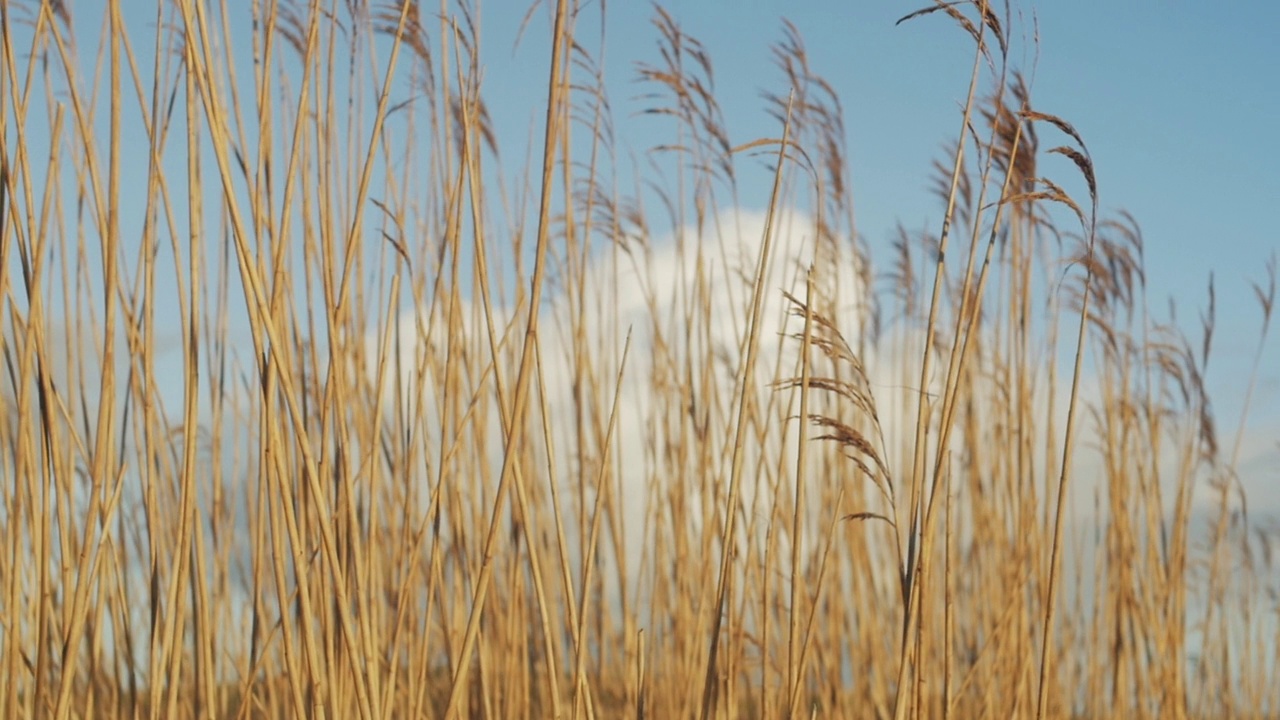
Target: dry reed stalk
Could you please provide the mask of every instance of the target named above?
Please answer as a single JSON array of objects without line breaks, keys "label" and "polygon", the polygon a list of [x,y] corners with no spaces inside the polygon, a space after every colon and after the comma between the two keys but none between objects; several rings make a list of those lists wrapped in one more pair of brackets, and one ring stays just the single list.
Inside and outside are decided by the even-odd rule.
[{"label": "dry reed stalk", "polygon": [[[557,9],[540,176],[512,181],[482,84],[481,18],[471,6],[442,4],[434,33],[417,3],[158,3],[150,30],[130,23],[124,6],[76,10],[64,3],[0,3],[0,479],[0,715],[7,717],[687,717],[1246,716],[1275,709],[1262,640],[1272,545],[1239,492],[1247,402],[1231,435],[1220,435],[1206,381],[1220,295],[1212,284],[1198,338],[1149,310],[1142,231],[1131,216],[1099,217],[1092,161],[1073,126],[1039,110],[1010,60],[1012,13],[985,2],[937,4],[909,16],[944,14],[978,44],[961,132],[931,178],[946,222],[938,237],[901,230],[882,275],[856,234],[842,105],[790,23],[771,52],[786,90],[763,94],[783,140],[737,138],[720,105],[709,50],[664,9],[653,12],[660,60],[640,65],[644,111],[665,133],[629,184],[603,60],[606,36],[583,33],[592,9]],[[1041,172],[1048,155],[1062,155],[1083,174],[1089,207]],[[1255,290],[1263,326],[1245,397],[1253,392],[1275,297],[1275,263]],[[1079,313],[1071,387],[1059,387],[1059,322]],[[1040,148],[1045,123],[1071,138],[1065,148]],[[920,284],[920,257],[937,260],[929,289]],[[772,181],[764,213],[742,211]],[[968,238],[964,264],[940,258]]]}]

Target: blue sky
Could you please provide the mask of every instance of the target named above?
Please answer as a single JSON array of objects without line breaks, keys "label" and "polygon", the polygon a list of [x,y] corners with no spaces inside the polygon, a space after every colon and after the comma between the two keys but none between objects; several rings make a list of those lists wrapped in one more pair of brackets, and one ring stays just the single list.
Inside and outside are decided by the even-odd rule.
[{"label": "blue sky", "polygon": [[[1217,327],[1208,380],[1223,434],[1235,430],[1258,338],[1261,316],[1250,282],[1265,283],[1265,263],[1280,247],[1272,204],[1280,197],[1280,87],[1274,72],[1280,65],[1280,3],[1251,2],[1221,7],[1210,3],[1058,2],[1021,3],[1013,10],[1011,59],[1032,78],[1032,105],[1070,121],[1084,137],[1096,166],[1102,215],[1125,209],[1138,219],[1146,241],[1148,286],[1153,314],[1165,320],[1170,297],[1177,303],[1180,323],[1196,342],[1211,271],[1217,283]],[[940,13],[895,26],[896,19],[929,3],[788,2],[699,0],[665,6],[684,30],[706,46],[716,69],[716,89],[734,143],[781,134],[760,100],[761,89],[785,94],[781,73],[773,65],[769,47],[782,37],[781,17],[792,21],[803,36],[812,67],[834,86],[845,109],[858,231],[875,251],[885,249],[899,221],[910,230],[940,227],[940,207],[928,191],[931,165],[956,132],[970,71],[972,42]],[[544,98],[546,13],[537,15],[514,54],[510,49],[522,13],[491,2],[483,14],[486,97],[495,114],[501,144],[519,158]],[[656,62],[658,34],[651,24],[652,4],[608,2],[606,69],[620,136],[637,152],[668,139],[653,119],[633,116],[643,106],[634,63]],[[1274,450],[1247,466],[1271,487],[1280,468],[1280,342],[1268,341],[1249,422]],[[1046,160],[1040,171],[1073,188],[1075,170],[1063,160]],[[762,183],[741,193],[744,206],[763,207],[769,195]],[[578,28],[590,47],[598,31],[595,18]],[[1042,148],[1061,143],[1051,132],[1042,132]]]},{"label": "blue sky", "polygon": [[[1218,329],[1209,379],[1223,433],[1234,429],[1257,336],[1260,313],[1249,282],[1263,280],[1265,262],[1280,246],[1269,202],[1280,197],[1280,134],[1280,87],[1274,73],[1279,64],[1280,3],[1232,3],[1230,13],[1209,3],[1057,2],[1019,3],[1012,24],[1014,65],[1033,72],[1032,104],[1071,121],[1084,137],[1095,160],[1103,214],[1126,208],[1140,222],[1146,237],[1149,287],[1153,310],[1163,313],[1168,297],[1176,299],[1183,326],[1195,336],[1210,271],[1218,281]],[[770,46],[782,37],[782,17],[794,23],[804,38],[812,68],[832,83],[844,106],[858,231],[881,258],[900,221],[908,230],[937,229],[942,213],[928,190],[933,162],[956,132],[972,56],[971,41],[941,14],[894,26],[896,19],[928,3],[787,2],[694,0],[666,8],[687,33],[705,43],[716,69],[717,92],[734,144],[781,134],[760,97],[762,90],[786,94],[783,78],[772,62]],[[528,2],[490,2],[480,12],[485,96],[505,159],[514,174],[525,160],[530,136],[539,139],[545,95],[549,12],[536,11],[518,47],[512,48]],[[638,154],[657,142],[671,142],[670,125],[635,114],[645,106],[634,63],[657,61],[658,38],[650,2],[608,2],[605,76],[622,144]],[[1253,426],[1258,433],[1280,442],[1280,342],[1269,342],[1253,404]],[[127,17],[143,69],[150,65],[155,4],[128,3]],[[97,7],[75,7],[83,73],[91,69],[97,42]],[[757,210],[768,202],[766,172],[743,177],[742,205]],[[591,5],[577,31],[589,49],[597,48],[599,3]],[[1041,172],[1068,184],[1075,180],[1075,169],[1059,159],[1042,163]],[[1255,468],[1272,484],[1280,469],[1280,453],[1272,452]],[[247,25],[238,48],[240,81],[249,83]],[[246,20],[247,4],[235,9]]]},{"label": "blue sky", "polygon": [[[1030,44],[1016,41],[1020,28],[1033,33],[1030,12],[1037,16],[1040,40],[1032,98],[1040,109],[1063,116],[1082,132],[1097,165],[1103,209],[1126,208],[1138,217],[1150,241],[1151,280],[1158,290],[1203,289],[1206,270],[1217,270],[1224,284],[1254,275],[1280,237],[1266,209],[1280,194],[1280,133],[1280,86],[1274,75],[1279,59],[1280,5],[1259,2],[1233,4],[1231,14],[1205,3],[1059,2],[1024,4],[1021,23],[1015,18],[1014,61]],[[970,41],[940,14],[893,26],[896,19],[925,3],[768,2],[757,0],[730,3],[704,0],[671,5],[667,10],[708,47],[717,69],[717,90],[736,141],[778,135],[778,127],[761,109],[760,89],[782,91],[780,74],[772,65],[768,47],[781,37],[780,17],[792,21],[802,33],[814,68],[834,85],[845,106],[860,229],[872,242],[886,238],[899,219],[909,226],[938,221],[936,204],[924,191],[931,160],[938,157],[942,143],[956,134],[958,105],[966,89],[971,53]],[[545,70],[537,31],[545,31],[546,17],[540,15],[514,57],[507,51],[519,18],[490,3],[485,14],[486,86],[491,105],[513,98],[532,113],[544,92],[536,80]],[[655,60],[657,33],[649,24],[651,4],[609,2],[608,66],[617,114],[639,109],[633,62]],[[529,115],[499,115],[509,147],[524,142]],[[647,139],[631,133],[626,140],[641,148]],[[1020,65],[1029,71],[1035,58],[1027,57]],[[579,30],[591,38],[589,24]]]}]

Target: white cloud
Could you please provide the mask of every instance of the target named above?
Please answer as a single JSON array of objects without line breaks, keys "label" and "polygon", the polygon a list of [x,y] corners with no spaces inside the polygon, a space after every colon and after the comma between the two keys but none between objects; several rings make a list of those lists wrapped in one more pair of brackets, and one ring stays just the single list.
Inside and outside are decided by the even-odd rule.
[{"label": "white cloud", "polygon": [[[546,408],[556,460],[553,470],[575,558],[592,500],[594,483],[613,394],[617,390],[619,407],[610,460],[632,582],[655,568],[639,566],[640,550],[650,544],[655,521],[698,537],[708,498],[722,508],[730,474],[740,374],[753,277],[767,220],[763,213],[738,210],[715,217],[706,232],[683,228],[684,243],[665,237],[629,254],[605,247],[590,260],[582,286],[568,292],[560,281],[540,312],[540,345]],[[742,499],[757,544],[763,538],[775,497],[791,498],[798,410],[793,391],[776,392],[772,382],[798,374],[798,341],[784,336],[802,330],[782,292],[804,297],[804,271],[814,259],[814,219],[799,212],[780,213],[763,288],[757,364],[747,391],[761,415],[741,449],[744,460]],[[1020,495],[1001,502],[1026,502],[1034,491],[1039,518],[1056,490],[1071,373],[1070,363],[1060,364],[1052,394],[1046,384],[1047,366],[1034,368],[1027,418],[1010,416],[1005,400],[1011,380],[990,360],[992,346],[974,354],[970,410],[977,414],[977,445],[966,445],[958,422],[948,456],[956,493],[1011,492]],[[923,333],[909,326],[875,344],[857,336],[866,316],[864,278],[850,251],[821,267],[824,288],[839,287],[840,304],[828,311],[852,348],[865,348],[864,363],[884,434],[883,444],[869,433],[903,495],[909,475]],[[438,303],[430,316],[409,312],[399,318],[402,390],[383,383],[387,406],[407,387],[419,392],[432,424],[424,434],[434,451],[438,446],[446,313]],[[822,483],[846,482],[849,494],[840,512],[891,512],[851,463],[835,458],[834,444],[812,444],[808,545],[822,533],[833,509],[819,504]],[[1090,412],[1081,412],[1069,499],[1074,533],[1095,525],[1095,499],[1107,477]],[[488,358],[489,349],[476,300],[458,300],[455,349]],[[1024,470],[1000,465],[1011,453],[992,452],[989,457],[965,458],[965,449],[1012,441],[1021,429],[1029,432]],[[481,411],[490,479],[497,476],[503,446],[496,410]],[[508,397],[524,322],[513,321],[503,366]],[[936,360],[926,387],[937,411],[947,367]],[[1082,408],[1101,402],[1103,388],[1086,374],[1081,391]],[[536,398],[530,407],[532,441],[541,458],[544,444]],[[859,412],[847,405],[820,407],[851,424],[859,423]],[[514,314],[510,307],[495,310],[500,340]],[[631,331],[631,347],[620,385],[617,379],[626,332]],[[1074,339],[1075,316],[1063,315],[1062,337]],[[530,491],[545,498],[546,471],[527,480],[543,489]],[[601,535],[602,563],[612,561],[608,532]],[[867,524],[868,537],[892,538],[880,524]],[[385,338],[367,338],[368,357],[374,357]],[[431,338],[432,361],[423,363],[423,337]],[[906,497],[897,498],[898,521],[905,526]],[[479,378],[469,376],[463,394],[478,392]],[[494,393],[489,385],[479,393],[489,406]],[[937,432],[932,432],[927,457],[936,452]]]}]

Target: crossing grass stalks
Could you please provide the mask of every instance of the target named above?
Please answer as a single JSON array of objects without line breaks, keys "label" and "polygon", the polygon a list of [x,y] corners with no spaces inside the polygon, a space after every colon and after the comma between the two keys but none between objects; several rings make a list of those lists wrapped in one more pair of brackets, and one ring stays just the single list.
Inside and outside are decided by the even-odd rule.
[{"label": "crossing grass stalks", "polygon": [[[1205,383],[1216,320],[1212,281],[1199,339],[1151,310],[1144,238],[1136,218],[1099,216],[1105,161],[1096,168],[1083,131],[1038,107],[1011,58],[1017,34],[1007,5],[936,2],[900,23],[949,22],[973,41],[972,74],[952,151],[935,166],[941,233],[902,233],[882,265],[857,236],[843,106],[790,23],[771,52],[781,75],[763,99],[778,128],[771,138],[737,138],[715,94],[713,58],[667,9],[652,10],[658,57],[637,64],[641,111],[666,140],[646,149],[650,176],[620,180],[625,144],[601,64],[606,41],[568,0],[531,8],[524,33],[552,16],[545,106],[522,177],[500,149],[484,87],[476,7],[392,2],[157,2],[149,29],[124,22],[122,3],[105,3],[96,28],[67,2],[0,2],[0,327],[0,479],[0,718],[701,718],[1268,717],[1280,712],[1272,539],[1246,511],[1239,478],[1246,408],[1233,435],[1222,436]],[[1251,395],[1277,292],[1275,259],[1255,289],[1262,318]]]}]

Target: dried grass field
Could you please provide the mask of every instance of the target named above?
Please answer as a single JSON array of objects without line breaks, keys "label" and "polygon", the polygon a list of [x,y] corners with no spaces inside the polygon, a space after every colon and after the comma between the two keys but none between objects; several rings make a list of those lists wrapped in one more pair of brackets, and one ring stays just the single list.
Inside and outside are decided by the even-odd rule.
[{"label": "dried grass field", "polygon": [[[0,2],[0,718],[894,718],[1259,718],[1280,716],[1274,541],[1249,515],[1239,480],[1241,417],[1217,417],[1205,382],[1217,312],[1212,283],[1190,335],[1149,298],[1141,219],[1104,212],[1087,130],[1037,105],[1022,59],[1036,42],[1005,3],[939,1],[903,18],[896,33],[939,22],[969,43],[952,144],[920,178],[937,192],[935,232],[909,232],[875,253],[856,231],[844,108],[793,25],[781,24],[761,108],[776,130],[766,137],[734,137],[715,91],[715,59],[662,6],[651,9],[654,52],[620,80],[600,71],[607,36],[576,1],[519,4],[527,34],[547,33],[547,73],[528,147],[499,147],[491,119],[508,109],[486,101],[480,11],[468,3],[143,0],[149,23],[125,22],[123,3]],[[1260,359],[1277,291],[1274,258],[1254,279]],[[614,132],[616,114],[644,114],[666,139],[640,147]],[[1248,398],[1258,371],[1237,387]]]}]

